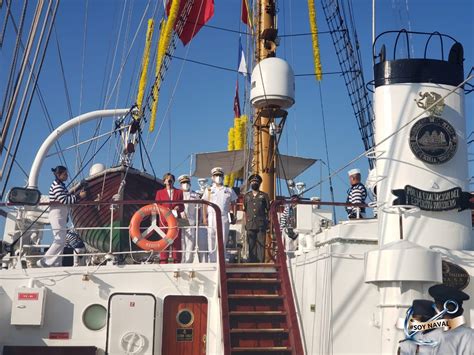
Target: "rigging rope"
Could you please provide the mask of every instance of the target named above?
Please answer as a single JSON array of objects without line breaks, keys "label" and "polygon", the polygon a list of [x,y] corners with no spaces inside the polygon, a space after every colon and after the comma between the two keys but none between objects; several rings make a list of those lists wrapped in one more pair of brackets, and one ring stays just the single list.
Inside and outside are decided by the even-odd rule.
[{"label": "rigging rope", "polygon": [[[20,105],[15,126],[14,132],[16,132],[17,125],[21,125],[19,135],[14,150],[12,159],[15,160],[27,120],[32,101],[35,91],[39,76],[39,74],[34,76],[34,69],[38,56],[40,56],[40,49],[45,36],[46,37],[38,67],[38,73],[40,73],[43,65],[50,37],[55,20],[57,9],[58,9],[59,1],[57,1],[54,7],[53,13],[50,13],[52,3],[49,4],[40,34],[36,50],[35,51],[31,70],[29,75],[24,93]],[[12,170],[13,164],[10,164],[5,178],[1,196],[3,197]],[[26,102],[26,110],[22,119],[21,115]],[[10,151],[13,140],[15,134],[13,134],[8,151]],[[29,96],[27,99],[30,85],[34,88],[30,92]],[[48,24],[48,19],[50,19],[49,23],[49,27],[46,31]],[[27,57],[24,62],[28,62]],[[33,84],[30,83],[33,78]],[[45,29],[47,34],[45,35]]]},{"label": "rigging rope", "polygon": [[[322,91],[322,87],[321,82],[318,82],[319,95],[322,120],[323,128],[324,139],[326,158],[329,177],[329,186],[330,190],[331,202],[335,203],[334,192],[334,191],[331,174],[329,154],[327,134],[326,127],[326,123],[323,102]],[[334,205],[332,206],[333,210],[333,221],[335,225],[337,220],[335,207]]]}]

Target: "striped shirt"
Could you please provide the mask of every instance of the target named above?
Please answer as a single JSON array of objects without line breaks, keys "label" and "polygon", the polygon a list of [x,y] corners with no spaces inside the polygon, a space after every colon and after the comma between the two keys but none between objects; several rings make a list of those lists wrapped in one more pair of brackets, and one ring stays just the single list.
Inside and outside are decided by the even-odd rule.
[{"label": "striped shirt", "polygon": [[57,202],[63,204],[72,204],[76,203],[78,199],[75,195],[70,193],[67,189],[64,183],[55,179],[52,184],[49,191],[49,198],[50,202]]},{"label": "striped shirt", "polygon": [[280,217],[280,229],[283,230],[283,229],[288,227],[292,228],[295,227],[295,214],[294,207],[289,204],[285,204],[284,210]]},{"label": "striped shirt", "polygon": [[[361,204],[365,204],[365,200],[367,196],[367,191],[365,187],[362,183],[358,183],[350,187],[348,191],[347,203],[351,203],[355,204],[357,203]],[[348,217],[353,218],[357,218],[357,207],[345,207],[348,214]],[[365,213],[365,208],[360,206],[360,214]]]},{"label": "striped shirt", "polygon": [[70,230],[68,230],[66,237],[66,246],[68,246],[71,248],[76,249],[81,248],[85,248],[84,242],[83,242],[78,233]]}]

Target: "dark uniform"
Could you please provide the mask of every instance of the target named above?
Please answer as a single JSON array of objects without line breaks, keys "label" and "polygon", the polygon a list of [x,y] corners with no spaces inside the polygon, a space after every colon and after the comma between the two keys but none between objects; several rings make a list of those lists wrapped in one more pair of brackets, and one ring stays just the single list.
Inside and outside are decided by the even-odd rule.
[{"label": "dark uniform", "polygon": [[264,251],[266,231],[268,226],[268,215],[270,207],[270,201],[267,193],[260,191],[250,191],[245,194],[243,205],[246,216],[246,223],[245,227],[247,232],[247,237],[249,248],[249,262],[264,262]]}]

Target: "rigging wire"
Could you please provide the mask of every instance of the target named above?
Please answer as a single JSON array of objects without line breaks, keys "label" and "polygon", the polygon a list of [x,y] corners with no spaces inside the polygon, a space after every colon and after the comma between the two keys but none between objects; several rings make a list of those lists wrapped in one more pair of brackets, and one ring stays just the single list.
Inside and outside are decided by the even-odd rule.
[{"label": "rigging wire", "polygon": [[336,170],[331,174],[324,179],[322,179],[317,183],[307,188],[304,192],[310,191],[314,188],[320,186],[324,182],[336,175],[360,159],[369,154],[375,152],[377,148],[396,135],[416,120],[426,114],[430,109],[434,107],[441,102],[445,102],[444,100],[458,89],[463,87],[466,83],[474,79],[474,74],[468,77],[462,82],[458,85],[450,90],[442,97],[435,101],[421,112],[416,115],[411,119],[404,124],[399,127],[386,137],[382,139],[368,150],[364,151],[352,159],[347,163],[341,167]]},{"label": "rigging wire", "polygon": [[[6,31],[11,5],[11,4],[13,0],[7,0],[7,5],[5,17],[4,21],[0,35],[0,48],[2,48],[4,38]],[[26,6],[27,1],[25,0],[24,2],[24,6]]]},{"label": "rigging wire", "polygon": [[[224,71],[239,73],[238,69],[234,69],[204,62],[174,55],[166,54],[168,56],[174,59],[182,60],[183,61],[192,63],[208,67]],[[350,73],[352,72],[355,73],[359,71],[355,70],[349,70],[347,71],[338,71],[324,72],[323,75],[339,75],[345,73]],[[294,77],[311,77],[315,76],[315,73],[303,73],[299,74],[294,74]],[[252,73],[247,73],[248,75]]]},{"label": "rigging wire", "polygon": [[[26,69],[26,64],[31,52],[36,34],[37,29],[42,10],[43,4],[42,0],[37,4],[28,35],[26,50],[23,51],[23,55],[18,75],[17,75],[15,84],[13,92],[7,108],[7,112],[0,136],[0,146],[2,149],[5,144],[8,132],[14,112],[16,104],[25,73]],[[2,168],[0,174],[3,176],[6,160],[5,160]],[[10,145],[13,141],[13,137],[10,141]],[[28,89],[27,85],[23,92]]]},{"label": "rigging wire", "polygon": [[[33,76],[33,69],[36,64],[36,60],[39,55],[40,49],[44,38],[46,29],[46,37],[38,67],[38,73],[40,73],[43,65],[47,49],[54,24],[57,11],[59,4],[58,0],[55,5],[52,13],[50,13],[52,4],[50,1],[40,34],[38,43],[35,52],[32,66],[26,86],[22,99],[18,113],[14,132],[15,132],[18,124],[22,121],[18,138],[14,150],[12,159],[15,160],[28,116],[32,101],[35,91],[39,76]],[[12,170],[13,164],[9,164],[8,170],[2,190],[1,196],[4,196],[5,191]],[[27,100],[26,98],[31,82],[32,77],[33,78],[32,89]],[[23,108],[26,101],[26,109],[23,118],[19,117],[23,112]],[[14,133],[10,143],[12,143],[15,135]],[[48,23],[49,18],[49,27],[47,31]],[[9,146],[8,151],[12,148]],[[25,58],[25,62],[27,62],[27,58]]]},{"label": "rigging wire", "polygon": [[[19,47],[23,50],[25,49],[23,42],[21,39],[22,32],[26,10],[26,6],[24,6],[20,20],[19,26],[17,26],[16,22],[11,12],[9,13],[14,31],[17,36],[17,41],[16,41],[14,58],[17,57]],[[37,92],[37,97],[49,128],[50,134],[54,129],[51,117],[47,108],[39,83],[38,82],[36,86]],[[13,69],[16,65],[12,63],[10,70],[10,75],[8,81],[8,85],[10,85],[11,78],[13,77],[14,69]],[[62,165],[67,165],[63,154],[61,152],[60,157],[60,161]],[[61,146],[59,142],[55,142],[55,146],[57,151],[61,151]],[[5,100],[3,104],[2,112],[4,111],[7,99],[7,94],[5,94]],[[31,71],[32,67],[30,62],[31,61],[27,60],[27,65],[29,70]],[[9,90],[7,85],[7,87],[6,92],[10,91]],[[34,78],[36,78],[36,76],[33,72]],[[29,2],[25,1],[25,5]],[[19,162],[16,162],[18,165],[19,167]]]},{"label": "rigging wire", "polygon": [[[0,122],[3,118],[3,113],[5,112],[6,106],[14,90],[13,83],[13,79],[15,71],[16,65],[18,59],[20,46],[24,52],[25,50],[22,41],[21,37],[22,37],[24,22],[26,15],[28,1],[25,1],[23,7],[21,14],[19,26],[17,29],[17,27],[12,14],[8,6],[6,15],[11,18],[12,23],[16,34],[16,41],[11,64],[10,65],[9,75],[3,101],[2,108],[0,112]],[[7,22],[5,19],[5,23]]]},{"label": "rigging wire", "polygon": [[87,34],[88,12],[88,8],[89,0],[86,0],[85,5],[84,26],[84,31],[82,51],[81,70],[80,88],[79,99],[79,109],[78,113],[81,114],[82,112],[83,86],[84,80],[85,56],[87,40]]},{"label": "rigging wire", "polygon": [[[169,100],[168,105],[163,116],[163,120],[162,120],[151,149],[150,152],[154,152],[153,151],[156,145],[157,139],[159,136],[162,128],[165,121],[168,117],[168,113],[170,109],[174,99],[177,89],[179,83],[184,69],[184,65],[186,62],[186,60],[183,60],[180,70]],[[189,51],[193,42],[192,41],[187,44],[185,55],[185,59],[188,57]],[[201,2],[197,16],[198,19],[201,14],[204,2]],[[193,29],[192,33],[196,33],[196,29],[197,23],[195,23]],[[154,84],[156,84],[156,79]]]},{"label": "rigging wire", "polygon": [[[60,70],[62,77],[63,86],[65,94],[69,118],[70,119],[74,117],[73,114],[71,102],[64,67],[60,46],[58,34],[55,25],[54,30],[55,35],[56,45],[60,66]],[[74,144],[78,144],[78,130],[74,126],[72,134]],[[74,171],[78,171],[79,166],[78,162],[79,156],[79,151],[77,148],[76,153],[76,162]]]}]

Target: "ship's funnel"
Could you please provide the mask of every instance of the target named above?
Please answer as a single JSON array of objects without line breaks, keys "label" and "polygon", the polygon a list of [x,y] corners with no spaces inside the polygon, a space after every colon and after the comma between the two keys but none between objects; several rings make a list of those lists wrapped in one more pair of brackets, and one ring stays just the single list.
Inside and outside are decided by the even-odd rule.
[{"label": "ship's funnel", "polygon": [[[462,45],[454,41],[448,59],[428,59],[426,53],[423,58],[410,58],[387,60],[384,47],[374,68],[375,90],[375,127],[377,183],[377,197],[379,206],[379,234],[383,245],[400,239],[400,223],[403,223],[403,238],[428,248],[434,246],[456,250],[471,249],[471,214],[469,209],[467,144],[466,139],[466,121],[464,115],[464,90],[462,86],[458,87],[464,80],[462,60]],[[407,205],[416,207],[418,212],[403,217],[401,222],[399,215],[389,212],[392,205]]]},{"label": "ship's funnel", "polygon": [[287,62],[279,58],[271,57],[260,61],[255,67],[252,73],[251,80],[251,89],[250,96],[251,104],[256,108],[274,107],[283,108],[290,108],[295,102],[294,96],[295,92],[294,74],[292,69]]}]

